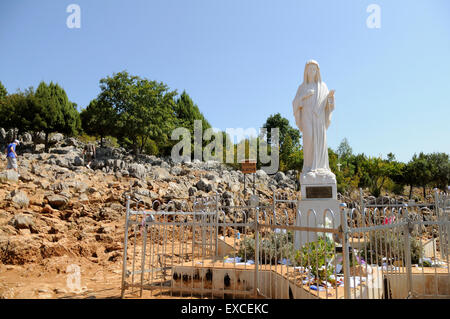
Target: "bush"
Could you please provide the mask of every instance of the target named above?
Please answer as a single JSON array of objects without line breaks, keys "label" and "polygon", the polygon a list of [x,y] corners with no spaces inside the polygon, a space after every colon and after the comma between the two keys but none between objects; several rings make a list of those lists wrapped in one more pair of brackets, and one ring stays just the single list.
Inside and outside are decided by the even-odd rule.
[{"label": "bush", "polygon": [[[404,249],[404,234],[396,234],[390,233],[388,234],[380,233],[376,235],[372,234],[369,240],[359,252],[359,256],[366,260],[367,263],[373,263],[381,266],[383,262],[391,264],[399,258],[405,256]],[[423,253],[419,242],[417,239],[410,237],[411,264],[417,264]],[[382,260],[386,257],[385,261]]]},{"label": "bush", "polygon": [[[304,245],[301,249],[296,251],[293,244],[293,237],[291,232],[285,233],[277,233],[273,232],[267,237],[260,240],[260,254],[259,263],[264,264],[275,263],[285,258],[290,261],[291,265],[297,266],[310,267],[313,275],[320,280],[328,280],[334,271],[334,267],[328,264],[334,256],[334,247],[332,241],[325,236],[321,237],[315,242],[311,242]],[[247,237],[240,243],[240,248],[237,255],[244,260],[255,260],[255,239],[251,237]]]},{"label": "bush", "polygon": [[[285,258],[294,263],[295,252],[292,240],[292,232],[284,233],[278,233],[272,232],[265,238],[260,239],[259,252],[259,262],[262,264],[275,263]],[[255,260],[255,239],[251,237],[247,237],[242,240],[238,254],[238,256],[245,260]]]},{"label": "bush", "polygon": [[155,156],[159,154],[159,150],[157,145],[156,142],[150,139],[151,140],[148,140],[144,146],[144,150],[145,154],[150,155],[155,155]]},{"label": "bush", "polygon": [[82,142],[86,144],[90,142],[94,142],[96,141],[96,137],[95,136],[91,136],[85,133],[82,133],[82,134],[78,136],[78,139]]},{"label": "bush", "polygon": [[328,280],[334,271],[334,267],[328,264],[334,256],[334,249],[332,241],[326,236],[323,236],[318,238],[317,242],[311,242],[304,245],[301,249],[297,251],[295,259],[297,264],[304,267],[311,266],[311,273],[317,278],[321,280]]},{"label": "bush", "polygon": [[396,195],[403,195],[404,191],[404,185],[395,182],[390,179],[387,180],[385,188],[388,192],[394,193]]},{"label": "bush", "polygon": [[104,138],[103,141],[105,147],[114,147],[116,148],[120,146],[118,142],[117,138],[110,136],[108,136]]}]

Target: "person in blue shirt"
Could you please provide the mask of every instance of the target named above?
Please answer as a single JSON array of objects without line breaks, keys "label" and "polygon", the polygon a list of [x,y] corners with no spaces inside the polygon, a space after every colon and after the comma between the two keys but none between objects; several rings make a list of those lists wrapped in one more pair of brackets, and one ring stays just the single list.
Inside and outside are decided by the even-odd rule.
[{"label": "person in blue shirt", "polygon": [[13,141],[15,142],[9,144],[6,149],[7,161],[7,169],[13,169],[17,172],[18,172],[17,159],[17,153],[15,152],[16,148],[16,146],[20,144],[20,143],[17,139]]}]

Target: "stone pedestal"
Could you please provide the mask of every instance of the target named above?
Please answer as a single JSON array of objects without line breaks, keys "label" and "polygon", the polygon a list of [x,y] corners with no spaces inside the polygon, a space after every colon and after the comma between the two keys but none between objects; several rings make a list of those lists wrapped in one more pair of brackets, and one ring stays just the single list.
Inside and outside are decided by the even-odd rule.
[{"label": "stone pedestal", "polygon": [[[315,227],[338,228],[341,222],[340,209],[340,203],[337,199],[337,187],[335,175],[330,171],[326,169],[321,169],[306,173],[302,173],[300,178],[302,199],[299,202],[299,211],[296,217],[296,226],[305,227]],[[325,235],[331,239],[333,239],[332,233],[324,233],[301,231],[295,231],[295,248],[298,249],[306,243],[317,241],[319,235]]]},{"label": "stone pedestal", "polygon": [[[296,226],[305,227],[314,227],[337,228],[341,225],[340,202],[334,199],[308,199],[300,201],[296,218]],[[317,241],[319,235],[325,235],[333,241],[333,233],[320,233],[313,231],[296,231],[294,237],[294,244],[296,249],[298,249],[306,243]]]},{"label": "stone pedestal", "polygon": [[300,179],[302,199],[337,199],[337,186],[335,174],[333,174],[330,170],[324,169],[318,169],[318,170],[307,172],[309,173],[301,173]]}]

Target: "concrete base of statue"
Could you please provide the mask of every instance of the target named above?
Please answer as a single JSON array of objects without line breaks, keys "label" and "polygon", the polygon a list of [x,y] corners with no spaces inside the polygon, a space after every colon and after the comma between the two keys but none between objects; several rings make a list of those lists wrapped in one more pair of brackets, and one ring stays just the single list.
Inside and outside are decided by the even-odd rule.
[{"label": "concrete base of statue", "polygon": [[[299,209],[296,218],[296,226],[302,227],[329,228],[333,228],[337,229],[341,224],[340,207],[340,203],[337,199],[337,187],[335,174],[326,169],[322,169],[306,173],[302,173],[300,178],[302,199],[299,202]],[[296,231],[294,235],[294,244],[296,249],[298,249],[307,243],[317,241],[318,236],[327,236],[330,240],[334,240],[333,233],[322,233],[314,231]]]},{"label": "concrete base of statue", "polygon": [[[299,201],[299,209],[297,213],[295,225],[299,227],[328,228],[332,228],[336,229],[341,225],[340,202],[334,199],[307,199]],[[296,231],[294,235],[294,245],[296,249],[298,249],[307,243],[317,241],[318,236],[326,236],[331,240],[335,240],[332,233],[323,233],[315,231]]]},{"label": "concrete base of statue", "polygon": [[337,199],[337,187],[336,178],[334,173],[327,169],[319,169],[301,174],[300,179],[301,191],[302,199],[321,199],[319,198],[328,199]]}]

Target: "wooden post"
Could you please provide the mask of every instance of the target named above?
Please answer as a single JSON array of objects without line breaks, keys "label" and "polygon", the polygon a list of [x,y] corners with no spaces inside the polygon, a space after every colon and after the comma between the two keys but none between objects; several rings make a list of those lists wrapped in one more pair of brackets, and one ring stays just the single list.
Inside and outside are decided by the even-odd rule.
[{"label": "wooden post", "polygon": [[246,159],[248,160],[245,160],[240,163],[241,165],[241,170],[244,175],[244,193],[246,189],[246,174],[252,174],[256,173],[256,160],[252,160]]}]

